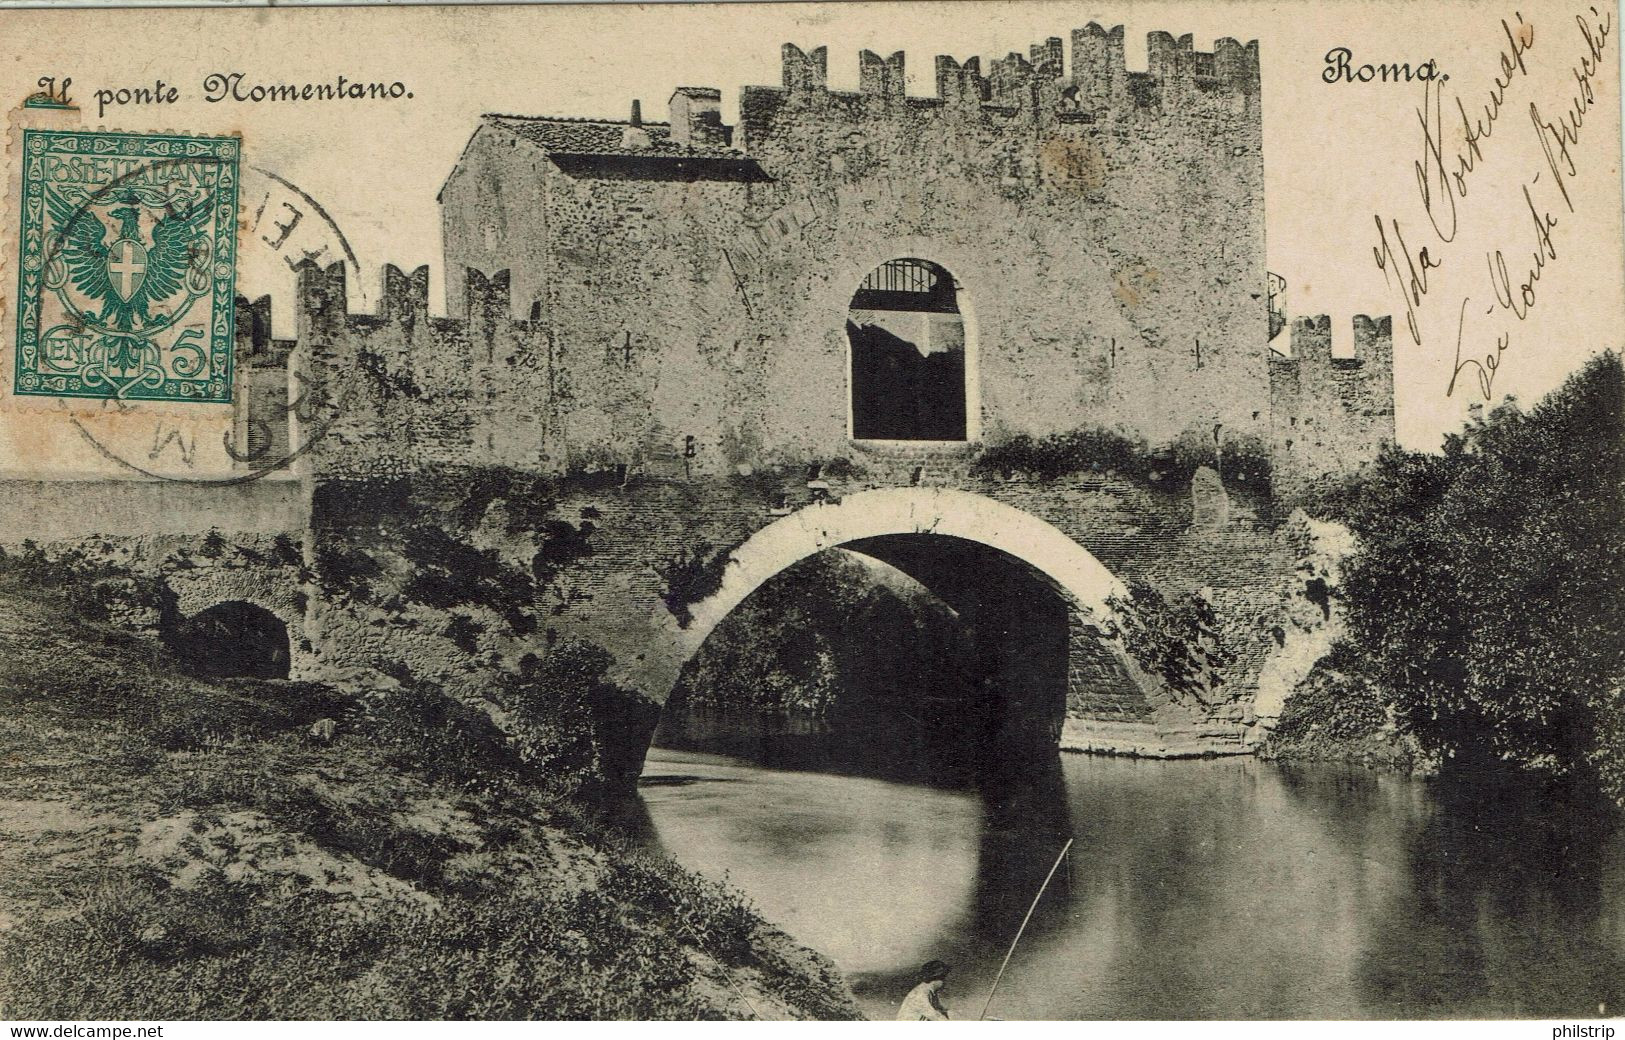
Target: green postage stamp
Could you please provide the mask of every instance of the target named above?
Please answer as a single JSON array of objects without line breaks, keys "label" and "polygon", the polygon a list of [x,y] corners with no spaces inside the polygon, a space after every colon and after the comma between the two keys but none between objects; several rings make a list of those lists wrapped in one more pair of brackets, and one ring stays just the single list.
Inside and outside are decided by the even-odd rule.
[{"label": "green postage stamp", "polygon": [[14,391],[17,395],[229,404],[233,379],[235,256],[240,141],[236,138],[72,131],[25,130],[23,137],[19,284]]}]

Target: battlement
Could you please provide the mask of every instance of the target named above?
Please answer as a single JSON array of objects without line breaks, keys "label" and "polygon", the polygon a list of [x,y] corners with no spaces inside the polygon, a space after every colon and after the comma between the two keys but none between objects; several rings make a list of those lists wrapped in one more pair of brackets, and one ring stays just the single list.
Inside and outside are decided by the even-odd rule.
[{"label": "battlement", "polygon": [[[1071,32],[1071,70],[1065,68],[1063,39],[1054,36],[1030,45],[1026,55],[1014,51],[989,63],[985,76],[980,56],[960,61],[946,54],[935,58],[936,96],[927,99],[907,96],[904,85],[905,54],[899,50],[885,59],[867,49],[859,54],[859,95],[893,97],[922,107],[978,104],[1016,111],[1101,114],[1114,109],[1190,109],[1202,107],[1204,97],[1216,97],[1225,101],[1257,95],[1259,87],[1258,41],[1243,44],[1231,38],[1217,39],[1213,51],[1196,51],[1190,33],[1176,38],[1165,30],[1148,33],[1146,71],[1131,71],[1126,67],[1123,25],[1108,30],[1093,22]],[[808,50],[787,42],[782,49],[782,87],[747,87],[745,92],[777,91],[794,96],[828,93],[828,49],[822,46]]]},{"label": "battlement", "polygon": [[[308,261],[296,266],[296,340],[259,370],[257,392],[244,397],[238,425],[264,423],[274,445],[297,444],[298,432],[289,428],[290,391],[328,405],[308,409],[325,430],[320,448],[299,465],[319,475],[407,472],[417,467],[484,459],[519,465],[536,465],[549,398],[549,339],[541,322],[511,318],[511,278],[506,269],[492,274],[464,267],[463,316],[441,317],[429,315],[430,274],[425,265],[408,272],[392,264],[382,267],[372,312],[351,310],[348,300],[348,276],[343,262],[322,268]],[[270,327],[270,302],[239,301],[256,326]],[[532,411],[500,401],[504,390]],[[294,367],[297,389],[286,371]]]},{"label": "battlement", "polygon": [[1387,370],[1391,377],[1392,355],[1392,322],[1390,316],[1373,317],[1357,313],[1352,320],[1354,351],[1353,357],[1335,357],[1332,352],[1333,334],[1330,316],[1324,315],[1295,318],[1290,333],[1291,357],[1271,351],[1271,365],[1290,365],[1298,367],[1357,369],[1367,367],[1377,370]]},{"label": "battlement", "polygon": [[[299,339],[304,339],[306,330],[333,331],[342,328],[366,330],[393,325],[425,323],[436,330],[446,332],[476,328],[489,328],[503,322],[528,329],[530,323],[511,320],[511,278],[506,269],[489,276],[478,270],[467,267],[462,312],[467,318],[428,317],[429,268],[423,264],[409,273],[390,263],[382,266],[374,313],[350,311],[348,301],[348,277],[344,263],[338,262],[323,268],[306,259],[296,266]],[[265,300],[263,321],[270,324],[270,304]]]},{"label": "battlement", "polygon": [[1290,333],[1292,356],[1269,352],[1269,383],[1277,490],[1289,495],[1325,476],[1347,473],[1370,461],[1394,436],[1394,392],[1391,317],[1353,316],[1354,356],[1340,357],[1332,353],[1333,329],[1329,315],[1295,318]]}]

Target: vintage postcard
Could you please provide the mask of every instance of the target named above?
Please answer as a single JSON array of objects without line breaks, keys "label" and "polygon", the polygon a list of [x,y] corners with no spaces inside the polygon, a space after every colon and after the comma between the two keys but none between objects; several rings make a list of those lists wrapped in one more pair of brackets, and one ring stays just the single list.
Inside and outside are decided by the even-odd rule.
[{"label": "vintage postcard", "polygon": [[12,1021],[687,1019],[972,1020],[1545,1019],[1599,1037],[1625,1005],[1625,302],[1618,9],[1602,0],[843,3],[0,10],[0,1018]]}]

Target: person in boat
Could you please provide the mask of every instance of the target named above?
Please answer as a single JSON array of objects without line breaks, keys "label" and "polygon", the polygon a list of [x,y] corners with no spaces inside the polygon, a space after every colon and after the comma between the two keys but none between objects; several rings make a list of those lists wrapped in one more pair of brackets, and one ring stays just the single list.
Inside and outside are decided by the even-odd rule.
[{"label": "person in boat", "polygon": [[941,996],[949,971],[949,965],[939,960],[932,960],[924,965],[919,974],[920,981],[906,996],[896,1017],[897,1021],[947,1021],[949,1016]]}]

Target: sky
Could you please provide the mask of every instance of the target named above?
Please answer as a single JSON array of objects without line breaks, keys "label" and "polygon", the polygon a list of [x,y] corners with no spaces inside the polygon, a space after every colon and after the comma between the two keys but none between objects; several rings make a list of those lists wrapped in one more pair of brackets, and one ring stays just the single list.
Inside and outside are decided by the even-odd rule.
[{"label": "sky", "polygon": [[[0,12],[0,91],[20,99],[41,75],[72,76],[86,126],[243,134],[245,160],[286,180],[320,203],[354,248],[365,275],[354,303],[362,307],[383,263],[432,266],[431,307],[441,311],[438,191],[483,112],[625,118],[634,97],[657,120],[675,86],[721,87],[726,121],[733,121],[741,85],[778,83],[780,44],[830,47],[830,87],[856,89],[858,50],[906,51],[910,94],[932,95],[934,55],[996,57],[1090,22],[1126,26],[1129,69],[1144,69],[1147,32],[1193,33],[1199,50],[1224,36],[1261,41],[1268,269],[1286,279],[1289,315],[1331,314],[1337,349],[1348,350],[1352,314],[1395,314],[1397,424],[1402,444],[1431,449],[1482,394],[1474,365],[1466,364],[1447,395],[1459,359],[1486,355],[1506,336],[1489,394],[1536,400],[1599,349],[1618,348],[1625,310],[1625,256],[1622,252],[1617,38],[1605,37],[1602,69],[1588,82],[1595,101],[1567,156],[1549,164],[1529,107],[1554,120],[1580,90],[1573,70],[1588,48],[1575,16],[1590,18],[1589,4],[1522,0],[1521,4],[1267,3],[933,3],[200,10]],[[1418,113],[1424,83],[1324,83],[1327,51],[1346,46],[1354,63],[1437,61],[1443,118],[1439,153],[1450,171],[1466,144],[1454,104],[1482,119],[1510,38],[1529,36],[1473,169],[1459,184],[1438,181],[1431,192],[1436,220],[1450,196],[1457,224],[1448,243],[1432,231],[1415,170],[1426,149]],[[242,84],[353,81],[403,82],[413,96],[393,102],[209,103],[202,85],[210,73],[242,73]],[[281,295],[289,284],[282,253],[249,243],[242,248],[241,290]],[[94,92],[160,80],[182,90],[175,104],[97,108]],[[1494,256],[1501,251],[1517,308],[1537,250],[1549,251],[1522,319],[1495,303]],[[1405,277],[1393,270],[1429,248],[1428,289],[1417,308],[1418,343],[1406,329]],[[1378,217],[1405,238],[1385,273],[1376,262]],[[1556,220],[1545,239],[1535,234],[1541,213]],[[291,314],[281,308],[278,333],[291,332]]]}]

